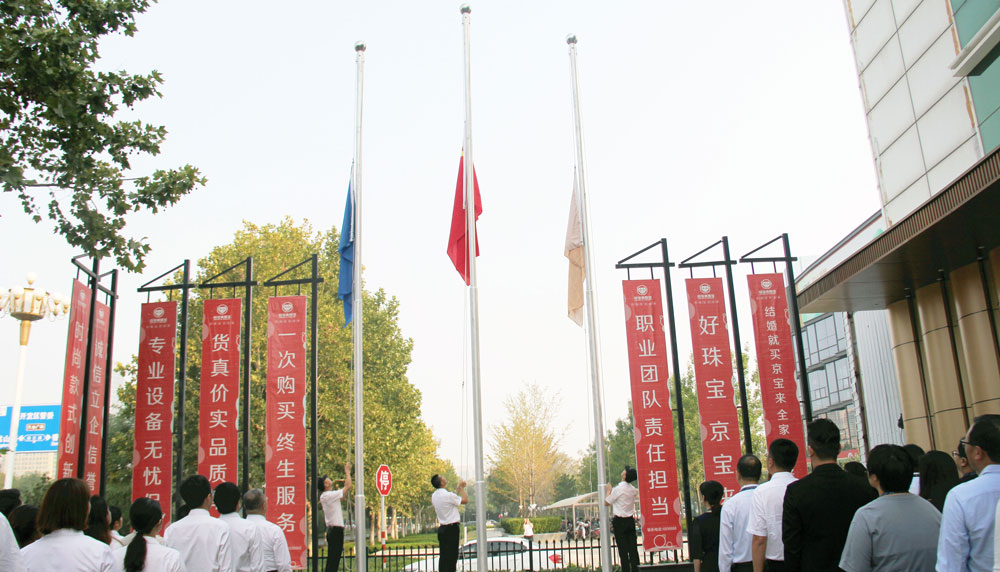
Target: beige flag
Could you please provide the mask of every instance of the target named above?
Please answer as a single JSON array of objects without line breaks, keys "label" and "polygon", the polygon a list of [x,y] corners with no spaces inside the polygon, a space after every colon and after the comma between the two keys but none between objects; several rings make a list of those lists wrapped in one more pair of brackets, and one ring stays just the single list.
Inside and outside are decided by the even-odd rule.
[{"label": "beige flag", "polygon": [[579,325],[583,326],[583,313],[584,299],[583,286],[585,275],[585,259],[582,224],[578,207],[578,190],[576,176],[574,176],[574,184],[565,244],[564,254],[569,260],[568,293],[568,317]]}]

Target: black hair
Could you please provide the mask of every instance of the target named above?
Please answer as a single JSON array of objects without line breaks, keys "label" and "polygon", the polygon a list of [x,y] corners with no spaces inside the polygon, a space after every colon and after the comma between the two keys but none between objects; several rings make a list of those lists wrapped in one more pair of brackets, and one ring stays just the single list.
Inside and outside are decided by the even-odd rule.
[{"label": "black hair", "polygon": [[318,477],[316,482],[318,491],[321,492],[325,492],[325,482],[328,477],[326,474],[322,476]]},{"label": "black hair", "polygon": [[762,473],[762,465],[759,459],[755,455],[749,454],[741,457],[736,466],[738,475],[743,479],[759,481]]},{"label": "black hair", "polygon": [[42,534],[47,534],[63,528],[69,528],[82,531],[87,527],[87,517],[89,506],[90,491],[88,486],[83,480],[74,478],[64,478],[51,483],[40,504],[37,520],[38,531]]},{"label": "black hair", "polygon": [[636,469],[628,465],[625,465],[624,470],[624,480],[630,483],[636,481],[638,477]]},{"label": "black hair", "polygon": [[964,442],[960,441],[956,449],[956,452],[959,458],[966,459],[964,460],[968,461],[968,457],[965,448]]},{"label": "black hair", "polygon": [[432,486],[436,489],[441,487],[441,476],[438,474],[434,474],[431,478],[431,482]]},{"label": "black hair", "polygon": [[699,491],[711,508],[716,509],[720,507],[725,491],[723,485],[716,481],[710,480],[702,483],[699,487]]},{"label": "black hair", "polygon": [[939,510],[943,510],[945,497],[950,489],[959,483],[958,469],[950,455],[942,451],[931,450],[921,457],[918,463],[920,482],[919,496],[926,499],[936,506]]},{"label": "black hair", "polygon": [[247,491],[243,496],[243,506],[246,512],[258,511],[264,504],[266,497],[261,489],[255,488]]},{"label": "black hair", "polygon": [[204,504],[205,500],[211,493],[211,486],[207,478],[201,475],[196,474],[188,477],[182,481],[179,487],[179,493],[184,503],[180,508],[178,512],[178,519],[184,518],[193,509],[199,508]]},{"label": "black hair", "polygon": [[95,495],[90,498],[90,509],[87,521],[87,527],[84,533],[89,536],[110,545],[111,541],[109,516],[108,515],[109,511],[107,503],[102,497]]},{"label": "black hair", "polygon": [[869,474],[864,464],[857,461],[849,461],[843,466],[844,470],[848,473],[862,478],[867,480]]},{"label": "black hair", "polygon": [[808,424],[807,429],[807,438],[808,444],[814,451],[819,460],[835,460],[839,454],[841,449],[841,434],[840,430],[834,422],[825,418],[821,418],[815,420]]},{"label": "black hair", "polygon": [[163,515],[160,503],[153,499],[142,497],[133,502],[129,511],[130,520],[135,531],[135,535],[127,547],[124,556],[124,572],[140,572],[144,569],[147,550],[146,542],[144,535],[150,534],[161,520]]},{"label": "black hair", "polygon": [[799,453],[799,449],[796,443],[788,439],[783,438],[779,438],[772,441],[768,451],[770,456],[777,468],[787,471],[791,471],[794,467],[798,459]]},{"label": "black hair", "polygon": [[4,489],[0,490],[0,511],[5,517],[10,515],[11,511],[22,503],[20,489],[12,488],[10,489]]},{"label": "black hair", "polygon": [[231,482],[225,482],[217,485],[214,494],[214,503],[220,514],[228,514],[236,511],[242,496],[237,485]]},{"label": "black hair", "polygon": [[882,444],[872,449],[868,458],[868,472],[877,477],[883,492],[896,493],[908,491],[913,478],[914,466],[907,451],[901,446],[889,444]]},{"label": "black hair", "polygon": [[918,445],[910,443],[902,446],[903,448],[909,456],[913,465],[915,468],[918,466],[920,458],[925,454],[925,450]]},{"label": "black hair", "polygon": [[114,523],[122,520],[122,512],[120,508],[115,505],[109,505],[109,509],[111,513],[111,523],[113,529]]},{"label": "black hair", "polygon": [[39,510],[36,506],[22,504],[12,510],[9,516],[9,522],[19,547],[22,548],[30,544],[42,536],[38,532],[36,520]]},{"label": "black hair", "polygon": [[972,427],[969,432],[968,443],[982,448],[992,462],[1000,462],[1000,415],[994,414],[985,414],[975,418]]}]

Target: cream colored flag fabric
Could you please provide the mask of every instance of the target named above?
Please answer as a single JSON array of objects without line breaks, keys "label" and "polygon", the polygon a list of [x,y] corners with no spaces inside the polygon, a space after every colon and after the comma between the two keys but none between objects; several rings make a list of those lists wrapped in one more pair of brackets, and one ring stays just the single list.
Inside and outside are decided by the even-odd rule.
[{"label": "cream colored flag fabric", "polygon": [[578,207],[578,190],[576,177],[574,174],[574,184],[565,244],[564,254],[569,260],[568,291],[568,317],[579,325],[583,326],[583,311],[584,299],[583,286],[585,275],[585,259],[582,224]]}]

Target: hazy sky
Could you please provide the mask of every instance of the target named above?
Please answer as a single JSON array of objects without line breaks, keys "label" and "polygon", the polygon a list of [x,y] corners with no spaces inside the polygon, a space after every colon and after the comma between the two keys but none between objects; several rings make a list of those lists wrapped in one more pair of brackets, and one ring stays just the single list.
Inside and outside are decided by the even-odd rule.
[{"label": "hazy sky", "polygon": [[[679,2],[513,1],[472,3],[472,66],[475,161],[485,209],[480,221],[479,295],[484,414],[487,427],[504,420],[503,400],[532,381],[558,395],[564,451],[574,456],[593,438],[584,332],[565,316],[567,263],[563,251],[575,156],[567,33],[576,33],[599,314],[606,425],[625,414],[629,397],[619,259],[665,236],[678,260],[728,234],[735,257],[786,231],[798,256],[818,256],[879,208],[876,181],[845,14],[841,2]],[[244,220],[261,223],[307,219],[318,229],[340,224],[352,157],[355,98],[355,40],[367,42],[364,137],[364,262],[368,287],[382,287],[401,301],[400,326],[415,343],[409,378],[423,393],[423,415],[441,441],[441,453],[471,474],[471,413],[463,387],[464,285],[445,253],[463,131],[462,26],[458,3],[449,1],[327,2],[210,2],[162,1],[139,19],[135,38],[110,38],[102,44],[102,67],[164,74],[163,98],[137,108],[143,120],[168,126],[169,135],[160,157],[136,162],[137,171],[190,163],[199,167],[210,183],[158,215],[133,216],[126,232],[148,239],[152,249],[145,274],[123,276],[114,358],[126,362],[138,347],[139,285],[188,258],[195,262],[214,246],[228,242]],[[76,253],[44,224],[32,225],[11,196],[1,196],[0,225],[5,244],[0,286],[21,285],[25,271],[37,271],[41,288],[68,293],[74,273],[68,260]],[[36,324],[28,352],[26,404],[60,400],[67,321]],[[17,324],[9,317],[0,332],[0,402],[12,402],[17,349]],[[740,267],[736,285],[745,342],[752,342],[745,273]],[[677,300],[682,368],[691,349],[684,302]],[[675,292],[684,293],[680,274],[675,272]]]}]

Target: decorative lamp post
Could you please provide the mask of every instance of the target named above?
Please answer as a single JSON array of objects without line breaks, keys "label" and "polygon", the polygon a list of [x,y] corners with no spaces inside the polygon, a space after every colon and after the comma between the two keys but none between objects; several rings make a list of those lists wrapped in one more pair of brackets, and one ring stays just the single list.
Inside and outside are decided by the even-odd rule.
[{"label": "decorative lamp post", "polygon": [[52,320],[68,312],[70,301],[61,295],[35,291],[34,283],[37,276],[33,273],[27,273],[26,278],[28,287],[16,287],[6,291],[0,290],[0,317],[7,314],[20,321],[19,355],[17,369],[14,403],[10,419],[9,443],[6,457],[4,488],[13,488],[14,459],[17,443],[25,363],[31,323],[47,316]]}]

